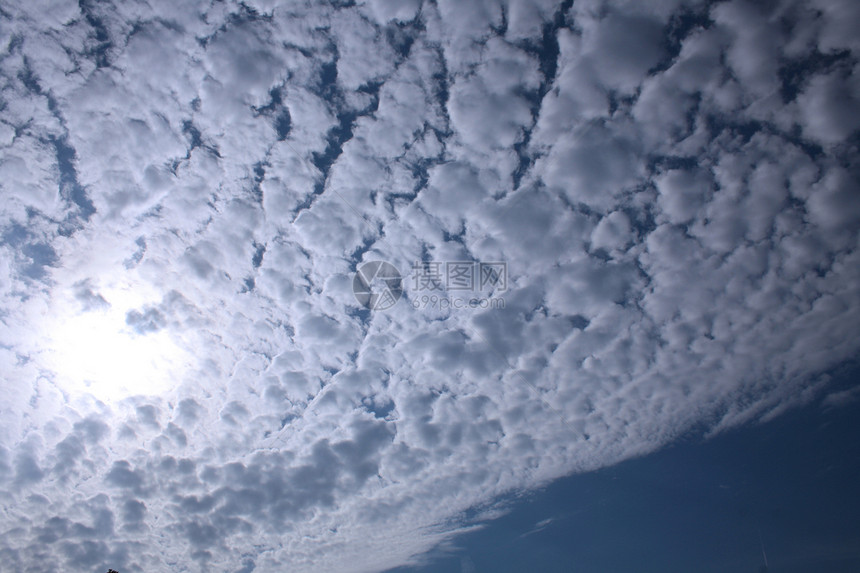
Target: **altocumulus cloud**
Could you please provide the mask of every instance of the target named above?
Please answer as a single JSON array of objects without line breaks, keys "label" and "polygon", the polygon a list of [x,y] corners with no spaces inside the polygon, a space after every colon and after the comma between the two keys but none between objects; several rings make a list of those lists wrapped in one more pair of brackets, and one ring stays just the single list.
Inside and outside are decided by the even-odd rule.
[{"label": "altocumulus cloud", "polygon": [[[210,2],[44,2],[6,2],[0,9],[0,348],[3,394],[0,438],[1,562],[11,570],[232,571],[374,571],[405,564],[493,511],[497,497],[655,450],[690,431],[712,433],[771,416],[828,391],[827,371],[858,356],[860,315],[858,112],[858,3],[848,0],[602,2],[511,0],[340,3]],[[353,271],[367,260],[388,260],[406,275],[415,261],[504,261],[509,266],[503,308],[416,308],[417,289],[384,313],[361,308],[351,292]]]}]

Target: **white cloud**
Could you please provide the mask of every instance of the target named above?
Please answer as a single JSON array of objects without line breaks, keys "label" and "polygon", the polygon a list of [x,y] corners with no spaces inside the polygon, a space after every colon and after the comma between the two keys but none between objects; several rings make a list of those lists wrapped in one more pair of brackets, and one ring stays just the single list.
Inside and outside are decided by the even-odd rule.
[{"label": "white cloud", "polygon": [[[373,3],[338,8],[261,2],[206,5],[127,3],[56,8],[18,3],[0,25],[0,194],[0,363],[4,372],[0,480],[5,488],[3,559],[17,570],[77,569],[369,571],[399,566],[474,523],[465,516],[505,493],[650,452],[695,427],[714,432],[778,414],[827,391],[825,372],[858,355],[858,222],[853,107],[858,96],[854,59],[832,54],[857,47],[844,25],[853,5],[831,1],[791,39],[774,23],[812,12],[813,3],[770,9],[732,0],[709,7],[675,0],[642,6],[621,2],[576,2],[568,15],[556,3]],[[112,397],[56,362],[52,326],[100,312],[125,318],[111,337],[164,335],[190,357],[174,376],[154,367],[164,391]],[[428,292],[411,285],[411,264],[421,260],[507,262],[509,288],[479,292],[504,308],[412,308],[425,295],[456,297],[459,291]],[[363,260],[395,263],[408,284],[402,301],[386,312],[368,312],[351,295],[352,270]],[[683,8],[701,18],[691,29],[673,28]],[[824,404],[837,405],[854,394],[831,394]],[[815,48],[836,58],[816,63]]]},{"label": "white cloud", "polygon": [[631,92],[643,81],[648,70],[656,65],[663,55],[661,23],[649,17],[635,15],[631,17],[619,12],[610,14],[599,21],[582,20],[584,42],[583,49],[591,58],[595,73],[600,81],[609,88],[625,93]]},{"label": "white cloud", "polygon": [[663,214],[672,224],[684,224],[690,222],[704,206],[712,193],[712,185],[709,174],[700,170],[690,170],[676,169],[670,170],[655,177],[655,184],[660,194],[658,200]]},{"label": "white cloud", "polygon": [[[559,142],[545,161],[537,164],[542,167],[546,165],[544,179],[552,188],[560,191],[573,204],[581,203],[599,210],[608,210],[614,207],[625,193],[629,193],[639,183],[644,171],[643,162],[636,149],[637,144],[626,137],[623,132],[615,133],[604,127],[589,124],[576,132],[570,140]],[[621,130],[625,130],[625,125],[621,124]]]},{"label": "white cloud", "polygon": [[858,103],[857,95],[860,90],[857,77],[854,73],[847,77],[843,74],[831,73],[832,74],[814,76],[798,99],[801,115],[801,125],[808,136],[825,144],[841,143],[860,128],[860,121],[856,112]]},{"label": "white cloud", "polygon": [[602,248],[610,250],[617,249],[622,249],[627,246],[633,237],[629,219],[622,211],[615,211],[600,220],[591,235],[591,244],[593,248]]}]

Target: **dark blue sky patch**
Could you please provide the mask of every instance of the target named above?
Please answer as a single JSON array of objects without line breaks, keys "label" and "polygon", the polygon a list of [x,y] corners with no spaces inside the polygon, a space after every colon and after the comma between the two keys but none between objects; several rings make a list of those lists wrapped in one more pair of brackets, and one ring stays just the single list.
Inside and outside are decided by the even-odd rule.
[{"label": "dark blue sky patch", "polygon": [[261,184],[264,181],[266,172],[266,164],[261,161],[253,165],[253,182],[250,191],[251,196],[253,201],[259,205],[263,206],[264,194]]},{"label": "dark blue sky patch", "polygon": [[22,267],[22,274],[27,277],[34,280],[43,280],[48,274],[47,268],[56,266],[59,259],[54,248],[49,243],[29,243],[21,246],[21,253],[26,257]]},{"label": "dark blue sky patch", "polygon": [[765,133],[778,135],[788,144],[794,145],[801,149],[813,160],[819,158],[824,154],[824,150],[820,144],[804,138],[798,126],[791,132],[781,132],[775,125],[765,122],[756,120],[734,121],[730,118],[722,115],[711,114],[701,116],[709,133],[711,138],[716,138],[722,134],[728,134],[737,138],[740,143],[747,144],[757,133]]},{"label": "dark blue sky patch", "polygon": [[260,267],[262,263],[266,250],[266,244],[260,244],[255,242],[253,245],[255,249],[252,259],[252,264],[255,269]]},{"label": "dark blue sky patch", "polygon": [[[412,193],[390,193],[385,195],[385,200],[388,204],[388,208],[391,213],[395,213],[403,206],[407,205],[412,202],[423,187],[417,189]],[[423,185],[426,187],[426,180]]]},{"label": "dark blue sky patch", "polygon": [[271,14],[263,13],[259,11],[254,7],[249,5],[245,2],[240,0],[238,3],[238,11],[231,12],[227,18],[226,23],[217,31],[222,32],[231,27],[235,27],[244,25],[248,23],[257,22],[271,22],[272,18]]},{"label": "dark blue sky patch", "polygon": [[292,123],[291,122],[291,117],[288,109],[284,108],[275,118],[274,124],[277,135],[278,141],[285,141],[290,132]]},{"label": "dark blue sky patch", "polygon": [[191,120],[185,120],[182,125],[182,133],[188,138],[189,144],[189,148],[185,158],[186,159],[190,158],[193,150],[199,148],[205,149],[215,157],[221,158],[220,150],[217,145],[209,143],[205,141],[202,132],[195,126]]},{"label": "dark blue sky patch", "polygon": [[[352,124],[357,114],[353,112],[346,111],[337,113],[338,125],[330,129],[327,135],[327,147],[323,153],[314,152],[312,162],[326,176],[330,167],[341,153],[343,143],[352,137]],[[337,106],[341,105],[341,98],[340,90],[337,84],[337,56],[333,61],[325,63],[320,66],[319,81],[319,94],[327,103],[337,111]]]},{"label": "dark blue sky patch", "polygon": [[575,329],[584,330],[590,324],[590,320],[585,317],[581,315],[572,315],[566,318],[570,323],[571,327]]},{"label": "dark blue sky patch", "polygon": [[54,146],[60,174],[59,190],[62,197],[76,206],[77,213],[70,214],[68,223],[73,223],[79,218],[86,222],[96,213],[95,205],[89,197],[85,188],[78,183],[76,164],[76,151],[68,142],[66,137],[53,138],[49,141]]},{"label": "dark blue sky patch", "polygon": [[424,25],[417,16],[416,21],[408,23],[396,22],[391,22],[385,27],[384,32],[387,41],[397,55],[398,61],[402,61],[408,58],[417,35],[424,30]]},{"label": "dark blue sky patch", "polygon": [[771,571],[787,573],[818,571],[852,573],[860,569],[860,499],[856,494],[856,483],[860,482],[860,402],[838,409],[825,409],[820,402],[760,426],[747,426],[705,442],[694,440],[597,472],[561,479],[513,506],[511,513],[456,541],[457,550],[440,550],[428,565],[393,569],[391,573],[438,573],[457,570],[467,558],[480,571],[516,572],[527,571],[602,573],[609,571],[636,571],[641,573],[756,571],[763,565],[762,540]]},{"label": "dark blue sky patch", "polygon": [[466,239],[466,230],[465,226],[461,226],[456,233],[451,233],[443,229],[442,234],[443,241],[447,243],[455,243],[459,245],[468,253],[468,249],[465,241]]},{"label": "dark blue sky patch", "polygon": [[3,229],[2,234],[2,243],[14,247],[19,247],[25,240],[31,236],[27,228],[17,222],[13,221],[9,226]]},{"label": "dark blue sky patch", "polygon": [[239,292],[246,293],[254,291],[256,284],[254,277],[249,276],[243,279],[243,284],[242,288]]},{"label": "dark blue sky patch", "polygon": [[795,100],[804,87],[807,81],[814,75],[826,73],[836,68],[844,66],[846,73],[850,73],[851,52],[847,50],[824,54],[816,50],[799,58],[793,59],[786,59],[779,69],[779,75],[781,82],[780,93],[785,104],[789,103]]},{"label": "dark blue sky patch", "polygon": [[349,256],[350,262],[350,266],[353,270],[362,262],[365,254],[370,251],[379,238],[375,236],[367,236],[362,239],[362,244],[355,249]]},{"label": "dark blue sky patch", "polygon": [[546,94],[552,87],[558,71],[558,59],[560,52],[558,41],[558,30],[568,27],[567,14],[573,4],[572,0],[565,0],[557,9],[551,21],[547,22],[543,25],[539,41],[531,40],[526,40],[520,43],[520,48],[533,55],[537,58],[542,80],[536,91],[526,91],[521,94],[529,103],[532,117],[532,125],[524,130],[522,139],[514,144],[514,149],[519,158],[518,165],[512,175],[513,189],[518,189],[522,178],[533,165],[535,158],[528,150],[533,128],[537,120],[543,100]]},{"label": "dark blue sky patch", "polygon": [[182,131],[189,139],[190,148],[189,152],[198,147],[202,146],[202,138],[201,133],[193,124],[192,120],[185,120],[182,125]]},{"label": "dark blue sky patch", "polygon": [[366,329],[370,325],[371,315],[371,310],[362,306],[356,306],[347,308],[347,315],[356,320],[361,324],[362,328]]},{"label": "dark blue sky patch", "polygon": [[638,95],[634,94],[624,95],[620,94],[615,90],[609,90],[607,95],[608,99],[608,111],[610,115],[615,114],[619,109],[628,110],[636,103]]},{"label": "dark blue sky patch", "polygon": [[270,100],[266,105],[258,108],[253,108],[256,113],[263,115],[270,114],[279,109],[283,104],[283,90],[284,86],[280,85],[272,88],[269,91]]},{"label": "dark blue sky patch", "polygon": [[700,159],[694,156],[662,155],[654,155],[649,158],[647,166],[650,173],[654,174],[658,172],[677,169],[690,170],[694,169],[700,165]]},{"label": "dark blue sky patch", "polygon": [[319,76],[317,88],[317,93],[327,102],[332,103],[339,94],[339,89],[337,85],[337,70],[338,56],[336,46],[333,46],[334,55],[334,59],[330,61],[321,64],[319,70]]},{"label": "dark blue sky patch", "polygon": [[269,92],[270,99],[268,103],[261,107],[253,107],[254,113],[260,115],[271,117],[277,136],[277,141],[284,141],[288,136],[291,129],[292,119],[289,110],[283,103],[283,95],[284,85],[280,85],[272,88]]},{"label": "dark blue sky patch", "polygon": [[141,236],[136,239],[135,243],[138,248],[129,258],[124,261],[124,265],[126,269],[131,269],[138,265],[143,258],[145,254],[147,246],[146,243],[145,238]]},{"label": "dark blue sky patch", "polygon": [[322,153],[312,152],[312,161],[314,165],[323,175],[326,178],[331,167],[343,151],[343,145],[352,138],[352,132],[355,121],[361,114],[351,111],[347,111],[337,114],[338,125],[330,129],[326,137],[327,141],[326,148]]},{"label": "dark blue sky patch", "polygon": [[[358,111],[348,110],[338,110],[337,115],[338,124],[330,129],[327,134],[327,145],[324,152],[312,152],[312,162],[322,174],[322,179],[315,183],[313,193],[306,197],[294,210],[295,218],[302,211],[311,207],[318,196],[324,192],[326,183],[331,168],[343,152],[343,147],[353,136],[353,131],[356,119],[363,116],[371,114],[377,109],[379,99],[378,95],[382,83],[371,83],[358,89],[373,96],[371,103],[366,109]],[[334,68],[334,75],[330,76],[324,65],[321,74],[324,87],[323,92],[328,94],[327,100],[329,104],[336,108],[342,98],[339,89],[336,84],[336,64]]]},{"label": "dark blue sky patch", "polygon": [[690,34],[699,29],[709,29],[713,23],[710,17],[710,10],[716,2],[710,1],[695,7],[685,7],[672,15],[666,27],[664,38],[664,46],[665,57],[648,73],[651,74],[663,71],[669,68],[680,53],[684,41]]},{"label": "dark blue sky patch", "polygon": [[445,132],[442,134],[446,137],[452,133],[450,129],[450,119],[447,108],[450,97],[450,81],[448,68],[444,53],[440,46],[436,50],[438,63],[440,69],[432,74],[431,78],[434,83],[433,89],[434,95],[441,111],[445,119]]},{"label": "dark blue sky patch", "polygon": [[87,38],[85,55],[93,59],[98,67],[102,68],[110,66],[109,56],[109,52],[113,45],[111,40],[109,31],[103,19],[97,12],[97,7],[98,3],[91,0],[79,0],[78,3],[86,21],[91,28]]},{"label": "dark blue sky patch", "polygon": [[371,412],[378,419],[385,419],[389,414],[395,410],[395,405],[393,401],[389,400],[387,401],[379,399],[379,397],[363,398],[362,403],[367,411]]},{"label": "dark blue sky patch", "polygon": [[429,168],[438,164],[441,158],[434,160],[425,159],[410,163],[409,168],[415,180],[412,194],[402,193],[398,194],[404,198],[413,198],[429,184]]},{"label": "dark blue sky patch", "polygon": [[544,23],[542,31],[540,44],[536,48],[535,52],[539,60],[539,67],[544,79],[545,84],[542,88],[542,92],[546,93],[552,85],[556,77],[558,67],[559,47],[557,37],[559,29],[568,28],[567,14],[573,4],[573,0],[564,0],[556,11],[551,22]]},{"label": "dark blue sky patch", "polygon": [[42,90],[37,78],[30,67],[25,65],[18,71],[18,76],[25,88],[38,95],[42,95]]},{"label": "dark blue sky patch", "polygon": [[[45,97],[49,111],[63,124],[64,122],[59,110],[56,100],[52,94],[43,90],[40,80],[32,69],[30,62],[25,55],[23,58],[23,65],[19,70],[17,76],[24,86],[35,95]],[[14,41],[10,41],[9,48],[9,54],[16,46]]]},{"label": "dark blue sky patch", "polygon": [[[642,210],[627,208],[620,209],[628,218],[631,229],[640,240],[643,240],[646,236],[657,228],[657,214],[654,207]],[[635,262],[637,266],[641,264],[637,258]],[[646,275],[646,273],[642,272],[640,267],[640,275]]]},{"label": "dark blue sky patch", "polygon": [[261,184],[265,177],[265,170],[266,164],[262,162],[258,162],[253,166],[254,178],[254,182],[257,184]]}]

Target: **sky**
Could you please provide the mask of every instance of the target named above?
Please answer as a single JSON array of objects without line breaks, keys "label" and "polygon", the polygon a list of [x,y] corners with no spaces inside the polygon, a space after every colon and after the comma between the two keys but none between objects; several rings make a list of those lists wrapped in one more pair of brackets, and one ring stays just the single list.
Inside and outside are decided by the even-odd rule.
[{"label": "sky", "polygon": [[813,557],[818,571],[846,571],[860,563],[851,481],[855,477],[860,343],[860,35],[860,4],[852,0],[719,1],[369,0],[364,2],[11,0],[0,5],[0,534],[0,567],[13,571],[330,572],[543,570],[680,570],[695,566],[698,548],[716,571],[757,570],[770,543],[771,571],[802,571]]},{"label": "sky", "polygon": [[[693,435],[654,454],[589,473],[579,474],[555,481],[549,486],[503,500],[505,515],[425,555],[421,563],[394,569],[389,573],[428,573],[490,571],[533,571],[595,573],[623,572],[656,573],[691,571],[706,573],[760,573],[766,562],[769,572],[794,573],[854,573],[860,565],[860,500],[856,494],[860,474],[860,402],[835,407],[824,398],[767,423],[734,429],[706,442]],[[856,383],[859,374],[856,368],[838,375],[838,384]]]}]

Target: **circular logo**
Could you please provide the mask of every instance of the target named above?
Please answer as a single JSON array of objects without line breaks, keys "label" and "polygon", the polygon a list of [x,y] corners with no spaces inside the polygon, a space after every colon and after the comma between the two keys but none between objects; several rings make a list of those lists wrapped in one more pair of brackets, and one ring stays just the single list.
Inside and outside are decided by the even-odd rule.
[{"label": "circular logo", "polygon": [[372,310],[385,310],[392,307],[401,297],[403,293],[402,277],[397,268],[385,261],[371,261],[362,264],[358,267],[353,279],[353,289],[356,300],[363,306]]}]

